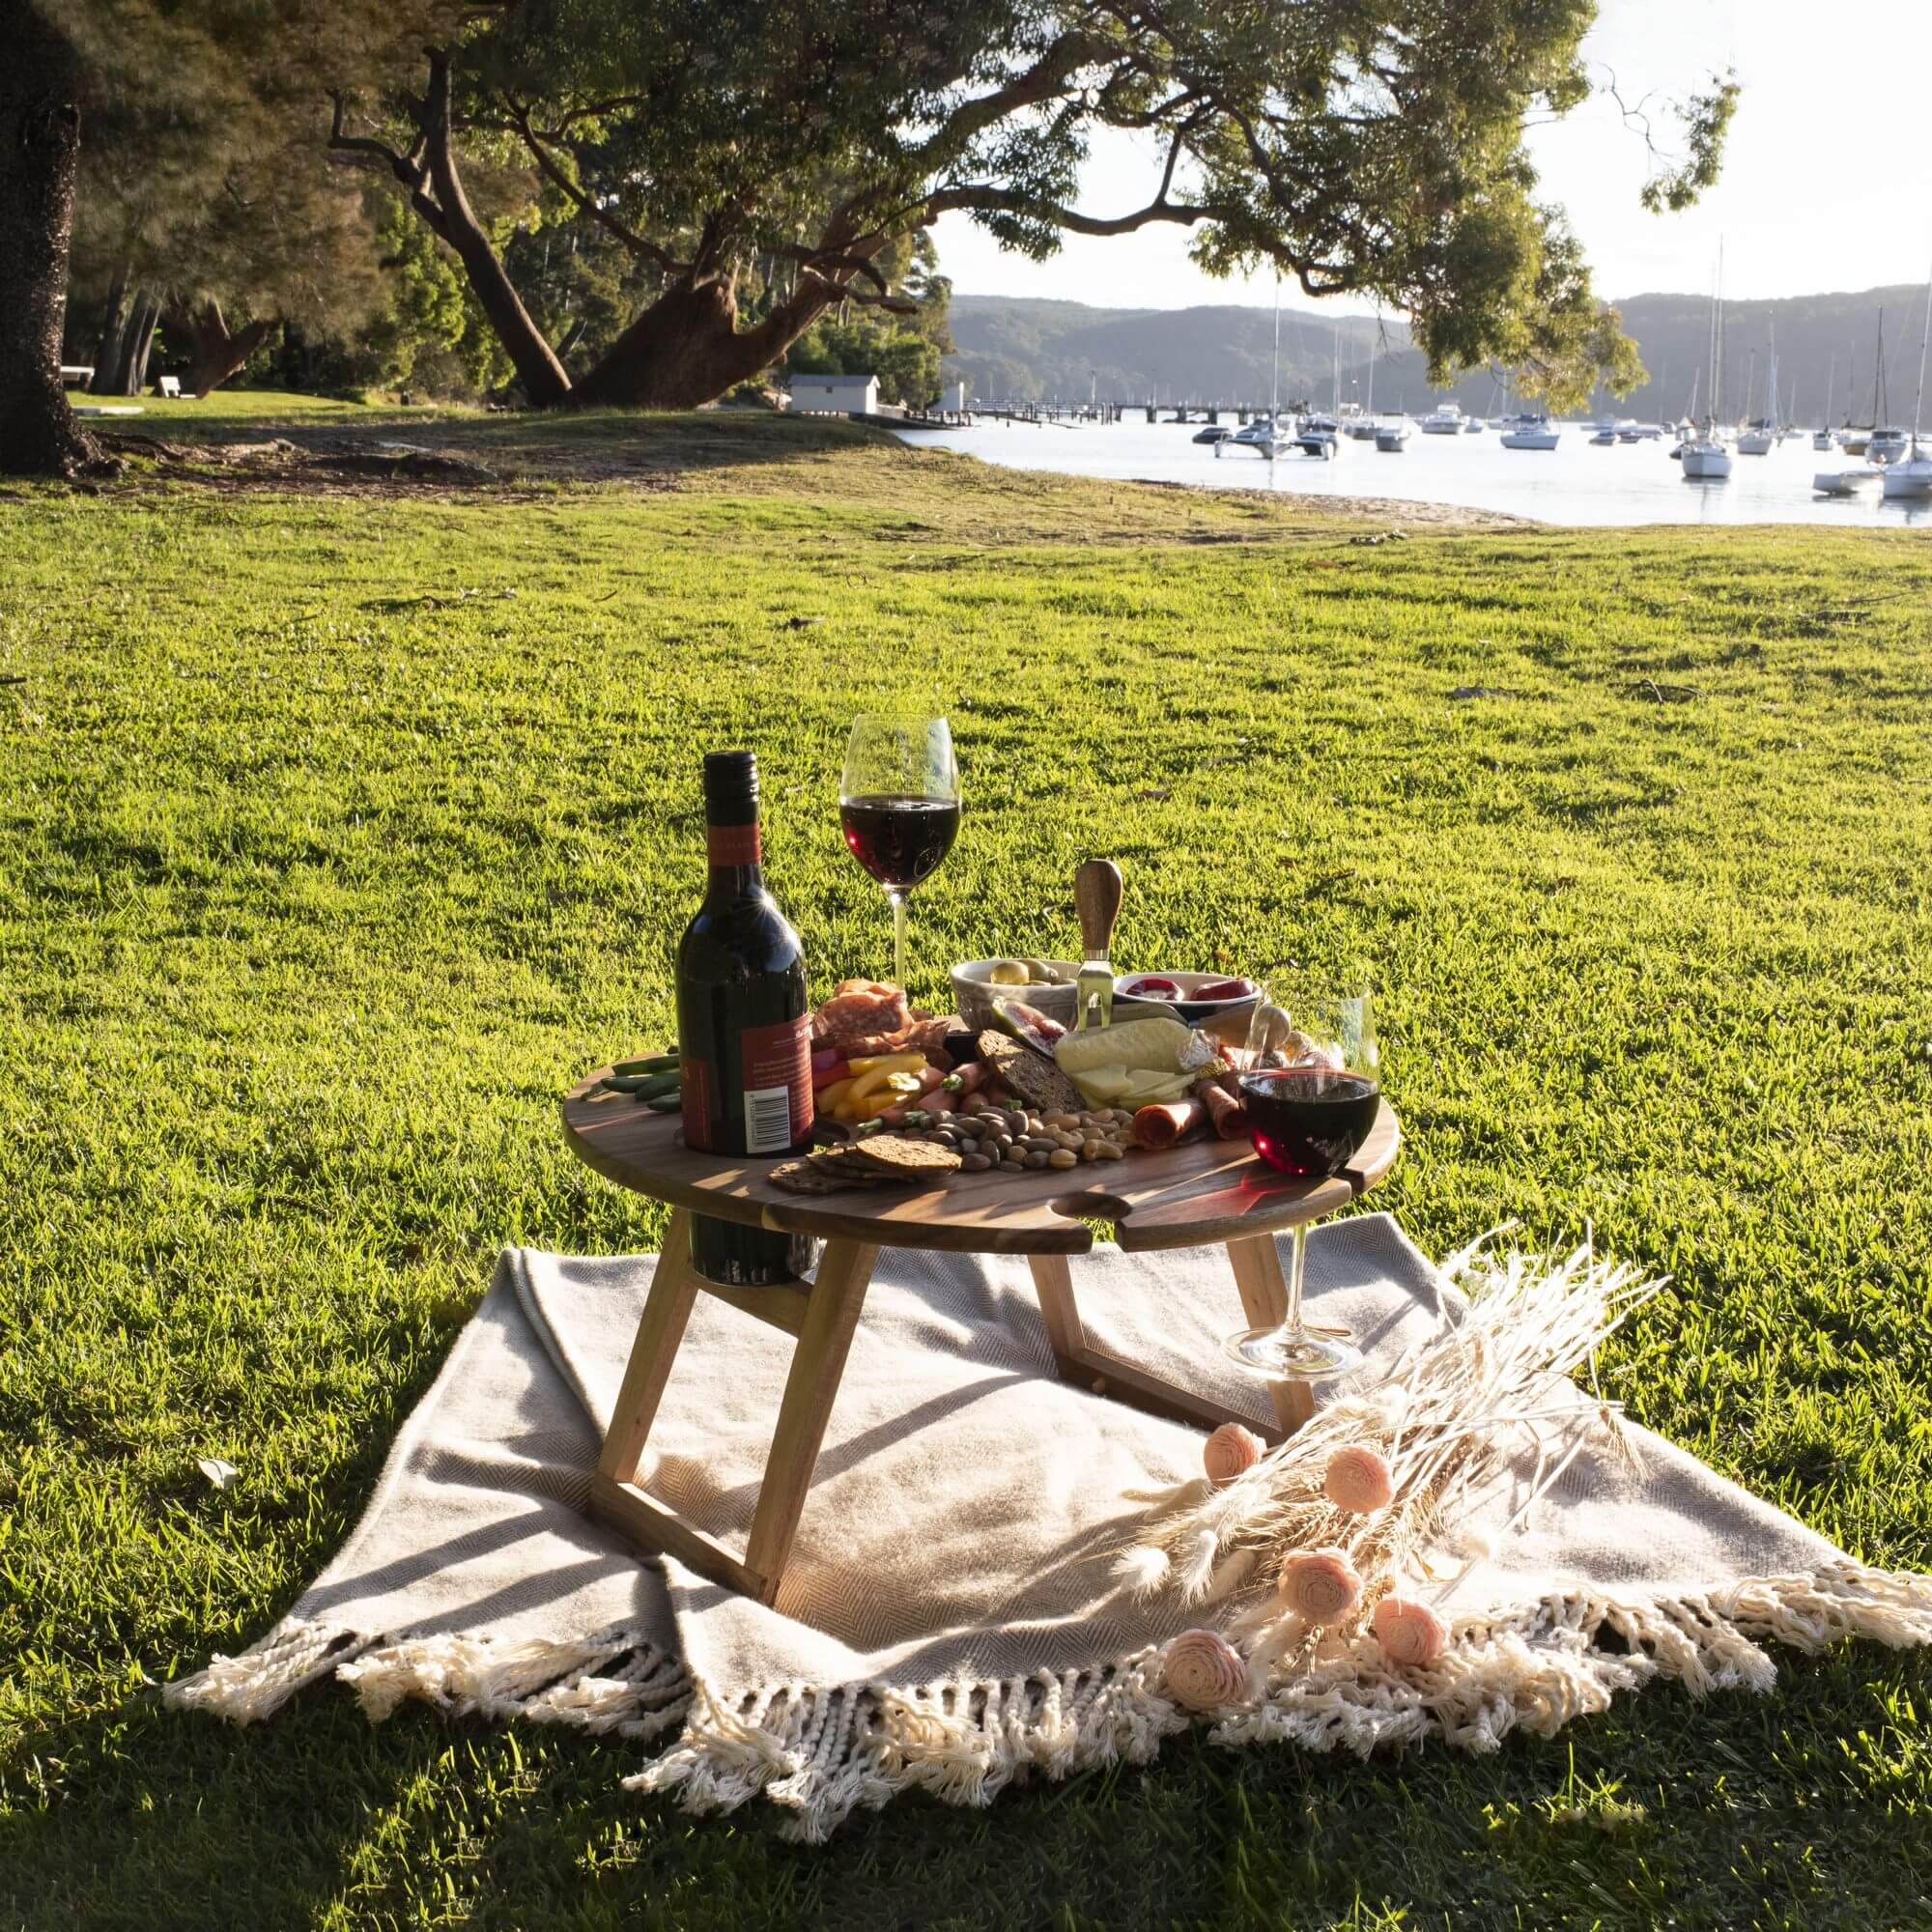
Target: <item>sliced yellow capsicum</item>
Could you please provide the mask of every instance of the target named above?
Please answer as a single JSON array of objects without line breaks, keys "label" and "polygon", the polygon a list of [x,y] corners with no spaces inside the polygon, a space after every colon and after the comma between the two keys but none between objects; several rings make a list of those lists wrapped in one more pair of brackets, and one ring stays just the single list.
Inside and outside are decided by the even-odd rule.
[{"label": "sliced yellow capsicum", "polygon": [[815,1096],[815,1111],[831,1114],[848,1096],[853,1083],[852,1079],[848,1078],[835,1083],[819,1092]]},{"label": "sliced yellow capsicum", "polygon": [[856,1058],[849,1061],[848,1065],[854,1076],[864,1076],[876,1071],[898,1072],[917,1072],[926,1065],[925,1055],[918,1052],[902,1052],[893,1054]]}]

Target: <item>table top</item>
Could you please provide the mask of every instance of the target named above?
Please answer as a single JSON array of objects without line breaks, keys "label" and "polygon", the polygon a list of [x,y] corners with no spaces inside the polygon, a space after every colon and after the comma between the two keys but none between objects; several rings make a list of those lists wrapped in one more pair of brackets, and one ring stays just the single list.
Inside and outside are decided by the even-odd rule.
[{"label": "table top", "polygon": [[914,1190],[862,1189],[811,1197],[790,1193],[769,1181],[772,1161],[694,1151],[682,1145],[680,1116],[657,1113],[627,1096],[593,1094],[608,1069],[599,1069],[575,1088],[562,1101],[563,1134],[572,1151],[592,1169],[620,1185],[701,1214],[780,1231],[895,1246],[965,1252],[1085,1253],[1094,1245],[1090,1220],[1112,1222],[1122,1249],[1149,1250],[1219,1242],[1281,1230],[1335,1212],[1378,1182],[1394,1163],[1402,1140],[1397,1116],[1384,1098],[1367,1141],[1343,1174],[1321,1180],[1291,1179],[1265,1167],[1245,1141],[1193,1140],[1160,1152],[1137,1151],[1117,1161],[1014,1175],[994,1172],[952,1175],[943,1185]]}]

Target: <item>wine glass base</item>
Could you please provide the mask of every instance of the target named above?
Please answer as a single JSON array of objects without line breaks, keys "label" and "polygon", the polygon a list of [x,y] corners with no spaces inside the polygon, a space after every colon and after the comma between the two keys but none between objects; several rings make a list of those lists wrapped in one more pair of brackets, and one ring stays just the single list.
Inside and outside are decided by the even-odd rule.
[{"label": "wine glass base", "polygon": [[1249,1329],[1227,1338],[1223,1348],[1231,1359],[1253,1372],[1277,1380],[1322,1380],[1350,1374],[1362,1366],[1364,1357],[1360,1349],[1329,1332],[1317,1332],[1307,1328],[1293,1330],[1283,1327]]}]

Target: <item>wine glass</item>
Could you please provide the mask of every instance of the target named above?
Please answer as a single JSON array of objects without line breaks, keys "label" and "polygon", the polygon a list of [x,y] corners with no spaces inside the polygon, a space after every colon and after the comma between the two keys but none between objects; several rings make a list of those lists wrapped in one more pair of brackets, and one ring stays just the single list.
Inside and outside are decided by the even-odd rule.
[{"label": "wine glass", "polygon": [[[1323,990],[1301,1002],[1291,1018],[1264,998],[1255,1010],[1249,1037],[1249,1064],[1236,1076],[1255,1153],[1278,1174],[1320,1181],[1344,1170],[1367,1139],[1380,1108],[1378,1059],[1369,992]],[[1286,1315],[1279,1327],[1245,1330],[1225,1340],[1231,1358],[1274,1379],[1313,1381],[1347,1374],[1362,1365],[1363,1355],[1345,1330],[1309,1325],[1302,1315],[1307,1230],[1305,1223],[1293,1227]]]},{"label": "wine glass", "polygon": [[959,778],[948,723],[942,716],[864,714],[852,725],[841,781],[840,818],[847,846],[867,871],[884,887],[894,916],[895,981],[903,988],[906,977],[906,901],[909,892],[937,867],[955,841],[961,811]]}]

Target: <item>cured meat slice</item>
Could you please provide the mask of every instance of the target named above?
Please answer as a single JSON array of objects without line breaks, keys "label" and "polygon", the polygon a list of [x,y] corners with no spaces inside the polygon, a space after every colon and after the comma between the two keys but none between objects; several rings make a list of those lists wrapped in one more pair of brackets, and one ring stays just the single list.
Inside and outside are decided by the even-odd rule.
[{"label": "cured meat slice", "polygon": [[846,1048],[848,1052],[872,1050],[866,1042],[898,1034],[909,1025],[910,1017],[903,990],[890,984],[863,980],[842,980],[813,1016],[812,1035],[816,1043]]}]

